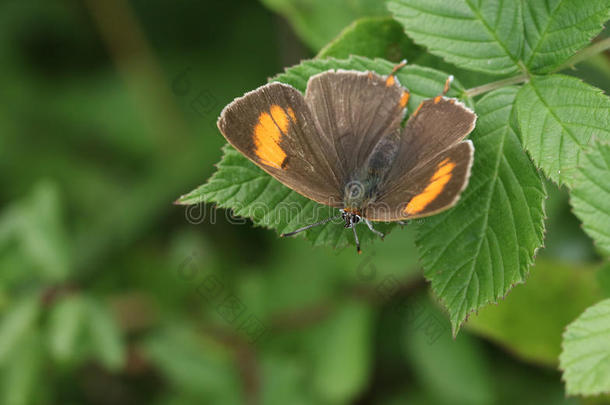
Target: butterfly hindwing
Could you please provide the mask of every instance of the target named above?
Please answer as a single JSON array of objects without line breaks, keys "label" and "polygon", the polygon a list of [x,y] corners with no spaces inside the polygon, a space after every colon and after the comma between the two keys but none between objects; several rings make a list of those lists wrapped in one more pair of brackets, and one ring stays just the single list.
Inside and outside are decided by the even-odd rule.
[{"label": "butterfly hindwing", "polygon": [[471,141],[467,140],[450,147],[425,163],[406,173],[394,182],[393,188],[386,190],[380,190],[378,200],[367,208],[363,214],[367,218],[373,221],[395,221],[428,216],[435,214],[452,206],[457,202],[461,193],[468,183],[471,167],[473,160],[474,148]]},{"label": "butterfly hindwing", "polygon": [[218,121],[218,126],[228,142],[249,159],[286,186],[306,197],[322,204],[339,207],[341,198],[340,187],[340,174],[336,168],[335,157],[327,153],[331,148],[326,139],[322,137],[316,127],[302,94],[291,86],[280,83],[269,83],[233,101],[222,112]]},{"label": "butterfly hindwing", "polygon": [[389,173],[388,180],[397,180],[404,174],[427,162],[443,151],[461,141],[474,129],[477,115],[457,99],[438,96],[437,97],[423,101],[415,111],[410,116],[401,134],[399,150],[399,156]]}]

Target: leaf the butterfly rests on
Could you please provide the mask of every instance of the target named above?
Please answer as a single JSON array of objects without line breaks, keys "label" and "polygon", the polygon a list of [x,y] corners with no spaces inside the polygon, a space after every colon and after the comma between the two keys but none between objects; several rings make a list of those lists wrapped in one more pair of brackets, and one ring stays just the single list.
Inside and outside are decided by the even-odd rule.
[{"label": "leaf the butterfly rests on", "polygon": [[[215,203],[220,207],[232,209],[236,215],[251,218],[255,224],[275,229],[279,232],[288,232],[336,214],[337,212],[303,197],[282,185],[231,148],[227,147],[223,159],[219,165],[219,169],[207,183],[177,201],[182,204],[195,204],[204,202]],[[271,79],[291,85],[304,93],[309,77],[331,69],[340,69],[366,71],[371,70],[383,75],[390,73],[394,64],[384,60],[353,57],[345,60],[330,59],[306,61]],[[408,109],[412,111],[425,99],[431,98],[441,93],[448,75],[431,69],[414,66],[407,66],[398,72],[397,79],[410,90],[411,96],[408,102]],[[343,247],[352,242],[351,234],[336,223],[329,223],[306,232],[306,238],[318,245],[328,245],[336,247]],[[377,237],[365,227],[360,227],[361,239],[366,242]],[[464,90],[458,82],[454,82],[448,95],[454,97]],[[378,228],[383,232],[387,232],[395,225],[391,224],[379,224]]]},{"label": "leaf the butterfly rests on", "polygon": [[419,231],[417,243],[427,279],[431,281],[433,290],[448,310],[455,335],[470,313],[505,296],[514,285],[525,281],[536,251],[542,245],[544,229],[544,201],[546,193],[540,176],[520,145],[513,116],[513,104],[517,91],[515,87],[497,90],[483,97],[475,106],[479,116],[477,127],[470,138],[475,144],[476,156],[469,185],[456,207],[446,212],[424,219]]}]

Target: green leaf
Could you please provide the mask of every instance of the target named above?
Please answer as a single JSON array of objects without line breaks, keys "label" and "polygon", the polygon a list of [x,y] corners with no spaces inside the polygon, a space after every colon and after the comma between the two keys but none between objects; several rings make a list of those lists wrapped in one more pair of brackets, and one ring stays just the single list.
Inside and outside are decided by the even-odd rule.
[{"label": "green leaf", "polygon": [[405,58],[410,61],[422,51],[405,34],[401,25],[393,19],[388,17],[374,17],[361,19],[356,21],[342,31],[338,37],[324,47],[318,54],[316,58],[325,58],[329,57],[340,58],[346,58],[352,55],[358,55],[373,58],[379,57],[396,63]]},{"label": "green leaf", "polygon": [[571,187],[580,162],[581,156],[594,139],[606,142],[610,141],[610,99],[599,90],[575,78],[561,75],[555,75],[546,77],[534,77],[528,84],[524,85],[518,95],[516,102],[517,115],[522,133],[523,144],[538,167],[542,169],[548,177],[559,183],[564,183]]},{"label": "green leaf", "polygon": [[307,405],[317,403],[310,397],[314,396],[308,388],[306,383],[307,379],[307,372],[297,357],[293,356],[280,355],[270,352],[263,352],[260,367],[262,376],[261,397],[261,403],[267,405],[284,405],[288,404],[301,405]]},{"label": "green leaf", "polygon": [[517,72],[523,41],[523,24],[520,0],[488,1],[464,0],[390,0],[387,5],[392,14],[404,27],[405,31],[415,42],[428,48],[430,52],[445,59],[461,68],[494,74],[505,74]]},{"label": "green leaf", "polygon": [[56,184],[44,181],[36,185],[30,194],[22,200],[9,207],[0,218],[0,246],[13,238],[19,243],[19,252],[26,257],[27,263],[37,268],[47,280],[56,281],[65,279],[71,268],[69,247],[61,216],[61,202]]},{"label": "green leaf", "polygon": [[517,90],[513,88],[504,88],[488,94],[475,105],[479,117],[477,126],[471,137],[475,147],[475,159],[469,184],[457,206],[446,212],[429,218],[420,226],[417,242],[426,278],[431,281],[433,290],[448,309],[454,335],[470,313],[505,296],[514,285],[525,281],[536,250],[542,245],[544,229],[544,201],[546,194],[541,178],[521,147],[512,117],[513,103]]},{"label": "green leaf", "polygon": [[[449,333],[447,322],[434,304],[426,297],[420,296],[407,302],[412,312],[412,318],[407,318],[403,344],[407,359],[413,366],[415,376],[426,389],[432,398],[427,402],[441,405],[445,404],[482,405],[495,403],[492,390],[491,367],[483,353],[481,343],[468,334],[462,334],[454,340]],[[445,332],[439,334],[436,330]]]},{"label": "green leaf", "polygon": [[19,346],[16,350],[10,364],[4,370],[2,385],[0,392],[0,402],[4,405],[26,405],[39,402],[33,400],[40,389],[40,373],[43,363],[44,355],[41,350],[42,344],[40,336],[34,333],[28,336],[21,341]]},{"label": "green leaf", "polygon": [[424,66],[432,66],[437,69],[452,73],[455,77],[459,77],[460,81],[464,86],[472,87],[493,81],[494,76],[468,70],[460,69],[429,53],[409,39],[405,33],[402,26],[396,20],[385,17],[375,17],[371,18],[364,18],[356,21],[345,29],[340,35],[319,52],[316,58],[346,58],[352,55],[357,55],[372,58],[378,57],[397,62],[406,58],[409,64]]},{"label": "green leaf", "polygon": [[604,22],[610,18],[610,2],[606,0],[548,0],[544,1],[523,1],[523,14],[525,34],[525,43],[523,55],[523,59],[530,71],[544,73],[552,71],[559,66],[587,44],[595,36],[602,30]]},{"label": "green leaf", "polygon": [[109,309],[101,302],[94,299],[89,299],[86,313],[89,325],[89,335],[94,356],[108,369],[114,371],[120,370],[124,366],[126,353],[120,330],[117,323]]},{"label": "green leaf", "polygon": [[560,357],[560,368],[564,371],[563,378],[566,383],[566,390],[569,395],[596,395],[610,392],[610,299],[606,299],[589,308],[571,324],[567,328],[563,336],[563,350]]},{"label": "green leaf", "polygon": [[364,304],[355,302],[348,302],[332,317],[320,325],[312,341],[313,359],[313,387],[325,403],[350,403],[363,388],[369,376],[372,356],[372,338],[371,334],[372,322],[372,310]]},{"label": "green leaf", "polygon": [[197,335],[186,326],[180,325],[171,325],[160,330],[148,338],[143,346],[147,355],[169,382],[180,392],[191,393],[207,399],[204,403],[233,404],[242,403],[240,381],[238,372],[226,347]]},{"label": "green leaf", "polygon": [[33,329],[40,313],[40,298],[38,294],[32,294],[22,298],[9,309],[0,322],[0,365],[4,364],[24,337]]},{"label": "green leaf", "polygon": [[588,153],[583,154],[574,186],[571,193],[571,204],[577,217],[582,221],[585,232],[592,238],[601,252],[606,256],[610,256],[610,144],[597,143]]},{"label": "green leaf", "polygon": [[56,303],[51,311],[49,319],[49,342],[48,340],[50,354],[55,360],[61,363],[75,360],[77,340],[83,328],[86,312],[86,308],[85,303],[80,295],[71,295],[62,299]]},{"label": "green leaf", "polygon": [[478,314],[470,319],[465,328],[500,345],[511,353],[529,362],[556,367],[561,349],[561,335],[567,325],[587,307],[604,298],[596,281],[598,270],[590,266],[580,265],[570,265],[557,261],[539,258],[536,263],[526,284],[517,288],[499,305],[489,306],[480,310]]},{"label": "green leaf", "polygon": [[301,39],[313,50],[318,50],[332,40],[342,29],[358,18],[369,16],[380,16],[388,14],[383,2],[378,0],[261,0],[266,6],[288,19]]},{"label": "green leaf", "polygon": [[[251,218],[255,224],[275,229],[279,232],[288,232],[317,221],[338,214],[338,211],[320,205],[287,188],[260,169],[231,147],[227,146],[217,171],[207,183],[180,198],[177,203],[183,204],[214,203],[221,207],[232,209],[235,215]],[[344,60],[328,59],[305,61],[272,79],[290,84],[304,93],[309,76],[331,69],[340,69],[371,70],[383,74],[388,74],[394,65],[386,60],[352,57]],[[408,106],[409,110],[414,110],[423,99],[434,97],[442,91],[447,75],[432,69],[411,65],[400,70],[397,75],[399,82],[409,88],[411,95]],[[332,222],[304,232],[306,238],[316,245],[327,245],[339,248],[353,242],[352,234],[336,223]],[[360,240],[364,245],[369,241],[379,239],[366,226],[358,229]],[[455,81],[449,94],[455,96],[463,91],[462,86]],[[378,224],[378,228],[387,234],[395,224]]]}]

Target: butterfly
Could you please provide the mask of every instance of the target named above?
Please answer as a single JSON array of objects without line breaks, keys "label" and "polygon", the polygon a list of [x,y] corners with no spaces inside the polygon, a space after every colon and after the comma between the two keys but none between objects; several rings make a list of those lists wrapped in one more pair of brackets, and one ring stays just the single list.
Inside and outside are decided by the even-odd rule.
[{"label": "butterfly", "polygon": [[373,222],[401,222],[439,213],[455,205],[468,183],[474,154],[473,142],[464,139],[475,127],[477,115],[457,99],[446,97],[453,78],[449,75],[441,95],[422,101],[403,126],[410,92],[397,81],[396,72],[406,64],[405,60],[388,75],[380,75],[371,71],[329,70],[310,77],[304,95],[292,86],[277,82],[266,84],[236,99],[224,108],[218,120],[218,127],[229,143],[251,161],[284,185],[311,200],[340,210],[340,214],[281,235],[290,236],[342,217],[346,228],[352,228],[358,253],[362,252],[355,226],[362,221],[376,234],[383,238],[384,234],[374,229]]}]

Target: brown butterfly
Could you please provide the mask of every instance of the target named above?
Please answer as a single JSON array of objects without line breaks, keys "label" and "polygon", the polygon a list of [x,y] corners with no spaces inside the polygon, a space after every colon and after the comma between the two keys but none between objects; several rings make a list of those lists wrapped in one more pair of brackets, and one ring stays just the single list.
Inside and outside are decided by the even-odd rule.
[{"label": "brown butterfly", "polygon": [[[474,151],[472,143],[464,139],[473,129],[477,118],[474,112],[456,99],[445,97],[453,77],[448,77],[442,95],[423,101],[402,126],[410,93],[398,81],[395,75],[405,62],[395,67],[387,77],[373,72],[329,70],[309,78],[305,95],[290,85],[275,82],[267,84],[236,99],[223,110],[217,124],[227,141],[249,159],[287,187],[316,202],[340,209],[346,228],[352,228],[359,253],[360,247],[355,225],[362,221],[379,236],[385,236],[373,227],[373,221],[402,221],[436,214],[455,205],[468,182]],[[329,218],[282,235],[289,236],[331,221],[339,216]]]}]

